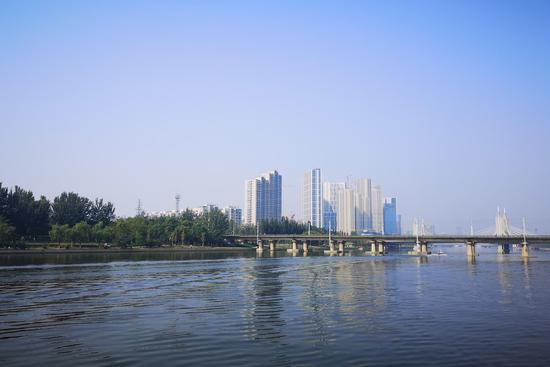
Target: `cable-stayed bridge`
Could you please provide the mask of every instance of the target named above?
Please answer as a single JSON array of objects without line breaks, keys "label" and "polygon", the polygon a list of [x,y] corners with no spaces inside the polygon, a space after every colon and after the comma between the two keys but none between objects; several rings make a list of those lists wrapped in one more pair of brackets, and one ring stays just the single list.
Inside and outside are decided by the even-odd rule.
[{"label": "cable-stayed bridge", "polygon": [[500,237],[510,236],[533,235],[527,231],[525,227],[525,220],[523,220],[523,228],[516,227],[510,224],[505,209],[501,213],[500,208],[497,208],[497,213],[495,219],[495,225],[475,231],[475,234],[483,235],[502,236]]}]

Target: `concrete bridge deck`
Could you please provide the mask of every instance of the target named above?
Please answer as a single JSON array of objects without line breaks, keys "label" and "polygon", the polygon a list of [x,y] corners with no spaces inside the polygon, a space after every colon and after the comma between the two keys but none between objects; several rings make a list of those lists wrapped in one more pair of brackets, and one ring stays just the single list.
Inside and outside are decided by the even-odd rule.
[{"label": "concrete bridge deck", "polygon": [[[257,252],[264,252],[264,243],[268,242],[270,251],[275,251],[277,242],[290,242],[292,247],[286,251],[295,252],[299,251],[298,242],[302,243],[302,252],[307,253],[311,242],[328,242],[328,253],[344,253],[346,243],[353,243],[359,245],[371,244],[371,255],[384,255],[386,251],[386,245],[393,243],[408,243],[415,244],[414,250],[409,253],[415,255],[426,255],[430,253],[428,244],[441,243],[465,243],[467,256],[475,256],[475,245],[479,243],[486,244],[494,244],[498,246],[498,253],[503,254],[510,253],[510,244],[520,244],[522,249],[522,256],[528,256],[528,249],[530,244],[550,244],[550,235],[533,235],[525,236],[521,235],[501,236],[471,235],[467,236],[455,235],[426,235],[422,236],[402,235],[381,235],[355,236],[335,235],[330,237],[330,242],[328,235],[310,235],[274,234],[264,235],[234,235],[226,236],[226,240],[233,242],[248,242],[257,243]],[[335,243],[339,244],[336,250]]]},{"label": "concrete bridge deck", "polygon": [[[466,235],[427,235],[418,237],[418,241],[429,243],[466,243],[470,242],[488,244],[520,244],[524,242],[524,238],[522,235],[506,236]],[[263,234],[258,236],[254,235],[229,235],[225,237],[228,241],[241,242],[255,242],[259,239],[261,241],[317,241],[328,241],[328,235],[314,235],[272,234]],[[374,235],[362,236],[332,235],[331,240],[337,242],[368,243],[373,242],[396,243],[417,243],[417,237],[410,235]],[[550,235],[526,235],[525,240],[530,244],[550,244]]]}]

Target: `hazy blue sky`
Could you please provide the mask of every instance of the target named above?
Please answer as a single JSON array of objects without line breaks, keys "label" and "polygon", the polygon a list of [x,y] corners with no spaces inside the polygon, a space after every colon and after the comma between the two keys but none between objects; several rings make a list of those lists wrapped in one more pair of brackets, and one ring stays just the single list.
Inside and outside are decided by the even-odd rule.
[{"label": "hazy blue sky", "polygon": [[90,197],[100,196],[115,203],[118,215],[132,215],[140,197],[146,210],[174,209],[174,193],[181,193],[183,207],[207,203],[243,205],[244,180],[276,168],[283,176],[284,214],[299,212],[298,200],[304,170],[320,166],[327,180],[344,181],[346,177],[369,177],[382,186],[384,196],[395,195],[406,224],[418,215],[445,232],[468,226],[485,227],[492,223],[497,204],[506,208],[516,226],[525,214],[529,227],[550,233],[550,1],[482,1],[332,1],[217,2],[197,1],[1,1],[0,8],[0,181],[9,186],[19,185],[51,198],[63,191],[75,191]]}]

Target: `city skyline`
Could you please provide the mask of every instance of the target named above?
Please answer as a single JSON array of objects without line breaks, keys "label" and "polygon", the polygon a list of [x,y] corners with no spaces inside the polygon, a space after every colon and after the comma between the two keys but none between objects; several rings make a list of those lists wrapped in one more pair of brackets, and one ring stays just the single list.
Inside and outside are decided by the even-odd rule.
[{"label": "city skyline", "polygon": [[550,8],[546,2],[526,2],[521,6],[511,2],[430,2],[428,7],[412,3],[395,5],[371,2],[256,4],[237,2],[232,4],[142,3],[129,7],[94,2],[71,7],[61,0],[45,6],[8,2],[0,15],[0,40],[4,56],[0,61],[0,180],[7,186],[19,185],[51,198],[66,190],[92,197],[102,197],[115,203],[118,215],[133,215],[139,198],[148,212],[174,208],[174,193],[181,193],[181,207],[198,207],[206,202],[242,206],[242,182],[254,173],[276,168],[285,173],[283,215],[300,214],[303,173],[312,167],[322,167],[326,181],[338,182],[345,178],[373,177],[385,196],[398,196],[405,229],[416,218],[424,218],[443,233],[490,225],[497,206],[505,207],[516,226],[524,216],[530,229],[550,233],[550,171],[546,158],[550,156],[550,52],[548,48]]},{"label": "city skyline", "polygon": [[107,365],[278,366],[546,366],[550,358],[550,291],[550,0],[344,0],[340,1],[4,0],[0,3],[0,267],[1,358],[4,366],[68,366],[91,367]]}]

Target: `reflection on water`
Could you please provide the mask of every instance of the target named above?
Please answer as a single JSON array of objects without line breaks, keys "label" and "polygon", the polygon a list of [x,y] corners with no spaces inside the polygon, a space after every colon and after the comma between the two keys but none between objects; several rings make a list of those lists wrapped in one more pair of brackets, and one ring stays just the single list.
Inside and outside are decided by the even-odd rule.
[{"label": "reflection on water", "polygon": [[516,254],[499,255],[482,248],[474,262],[466,257],[463,249],[450,249],[447,256],[414,257],[398,254],[382,257],[360,256],[288,256],[285,251],[257,256],[254,252],[236,253],[187,253],[25,256],[0,256],[0,364],[8,366],[29,365],[73,366],[78,365],[270,365],[279,366],[302,365],[330,366],[335,365],[546,365],[550,355],[549,315],[550,295],[546,287],[550,274],[550,254],[542,253],[525,260]]}]

